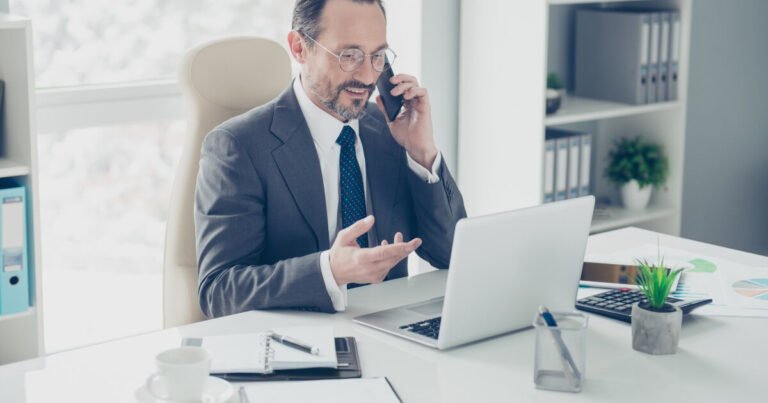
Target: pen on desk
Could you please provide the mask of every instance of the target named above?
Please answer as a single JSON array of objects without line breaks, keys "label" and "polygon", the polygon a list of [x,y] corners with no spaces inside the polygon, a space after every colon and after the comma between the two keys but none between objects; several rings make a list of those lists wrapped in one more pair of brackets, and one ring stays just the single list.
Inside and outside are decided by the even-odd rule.
[{"label": "pen on desk", "polygon": [[238,393],[240,401],[240,403],[250,403],[249,399],[245,390],[243,386],[240,386]]},{"label": "pen on desk", "polygon": [[273,332],[269,332],[270,338],[282,344],[295,349],[314,355],[318,355],[319,351],[318,347],[312,346],[293,338],[283,335],[278,334]]},{"label": "pen on desk", "polygon": [[539,310],[540,314],[549,328],[555,340],[555,343],[560,354],[560,357],[564,372],[574,386],[576,386],[581,377],[581,374],[572,357],[567,347],[562,338],[561,333],[553,316],[546,307],[540,305]]}]

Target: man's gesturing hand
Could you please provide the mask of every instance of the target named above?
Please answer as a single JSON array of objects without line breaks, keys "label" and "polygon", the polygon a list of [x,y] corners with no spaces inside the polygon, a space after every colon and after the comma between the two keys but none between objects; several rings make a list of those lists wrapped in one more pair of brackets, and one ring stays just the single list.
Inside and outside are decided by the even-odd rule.
[{"label": "man's gesturing hand", "polygon": [[403,242],[400,234],[396,235],[392,245],[382,241],[382,245],[370,248],[360,248],[356,241],[358,237],[367,233],[372,227],[374,223],[374,216],[368,216],[339,232],[335,241],[330,250],[330,261],[331,271],[338,285],[342,285],[350,283],[379,283],[383,281],[390,269],[420,246],[422,242],[420,238],[416,238],[408,242]]}]

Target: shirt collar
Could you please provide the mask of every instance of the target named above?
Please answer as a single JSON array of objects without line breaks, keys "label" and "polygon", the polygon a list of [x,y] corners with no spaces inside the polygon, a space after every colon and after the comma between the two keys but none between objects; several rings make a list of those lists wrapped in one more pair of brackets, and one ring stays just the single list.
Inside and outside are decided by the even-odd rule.
[{"label": "shirt collar", "polygon": [[348,125],[354,130],[356,137],[356,141],[359,145],[359,119],[353,119],[345,123],[340,121],[333,116],[316,105],[307,95],[301,82],[301,76],[297,75],[293,82],[293,90],[295,94],[301,110],[304,116],[311,134],[315,143],[325,150],[337,144],[336,140],[344,126]]}]

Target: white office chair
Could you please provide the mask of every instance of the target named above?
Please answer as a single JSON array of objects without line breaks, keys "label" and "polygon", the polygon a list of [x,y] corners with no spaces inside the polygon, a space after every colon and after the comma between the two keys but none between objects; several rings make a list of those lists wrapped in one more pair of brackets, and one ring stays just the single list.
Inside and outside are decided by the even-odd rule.
[{"label": "white office chair", "polygon": [[196,179],[199,166],[200,148],[205,135],[221,122],[255,107],[267,103],[278,95],[289,85],[291,78],[291,66],[288,54],[281,46],[272,40],[255,37],[233,37],[210,42],[191,49],[182,60],[179,78],[188,112],[188,134],[180,160],[172,190],[166,234],[163,283],[164,327],[171,327],[204,320],[198,301],[198,277],[193,212]]}]

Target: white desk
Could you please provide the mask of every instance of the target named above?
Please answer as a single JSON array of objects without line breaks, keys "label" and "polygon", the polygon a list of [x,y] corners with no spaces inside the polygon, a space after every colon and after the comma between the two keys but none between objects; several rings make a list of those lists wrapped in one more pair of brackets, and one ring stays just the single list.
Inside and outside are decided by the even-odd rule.
[{"label": "white desk", "polygon": [[[689,316],[685,321],[677,354],[669,356],[649,356],[632,350],[630,327],[623,323],[591,315],[588,335],[586,380],[583,392],[573,394],[535,390],[532,379],[534,334],[530,329],[444,352],[440,352],[354,324],[349,318],[364,313],[442,295],[447,272],[441,271],[352,290],[350,294],[350,310],[334,315],[299,312],[250,312],[65,352],[0,367],[0,402],[133,402],[133,392],[153,369],[153,357],[158,351],[179,345],[182,337],[262,330],[275,326],[333,324],[337,336],[356,336],[365,377],[388,376],[406,403],[447,402],[556,402],[562,401],[687,402],[767,402],[768,395],[768,319]],[[657,240],[655,233],[630,228],[590,237],[588,253],[606,253]],[[662,235],[662,242],[670,247],[682,248],[744,264],[765,267],[768,275],[768,258]]]}]

